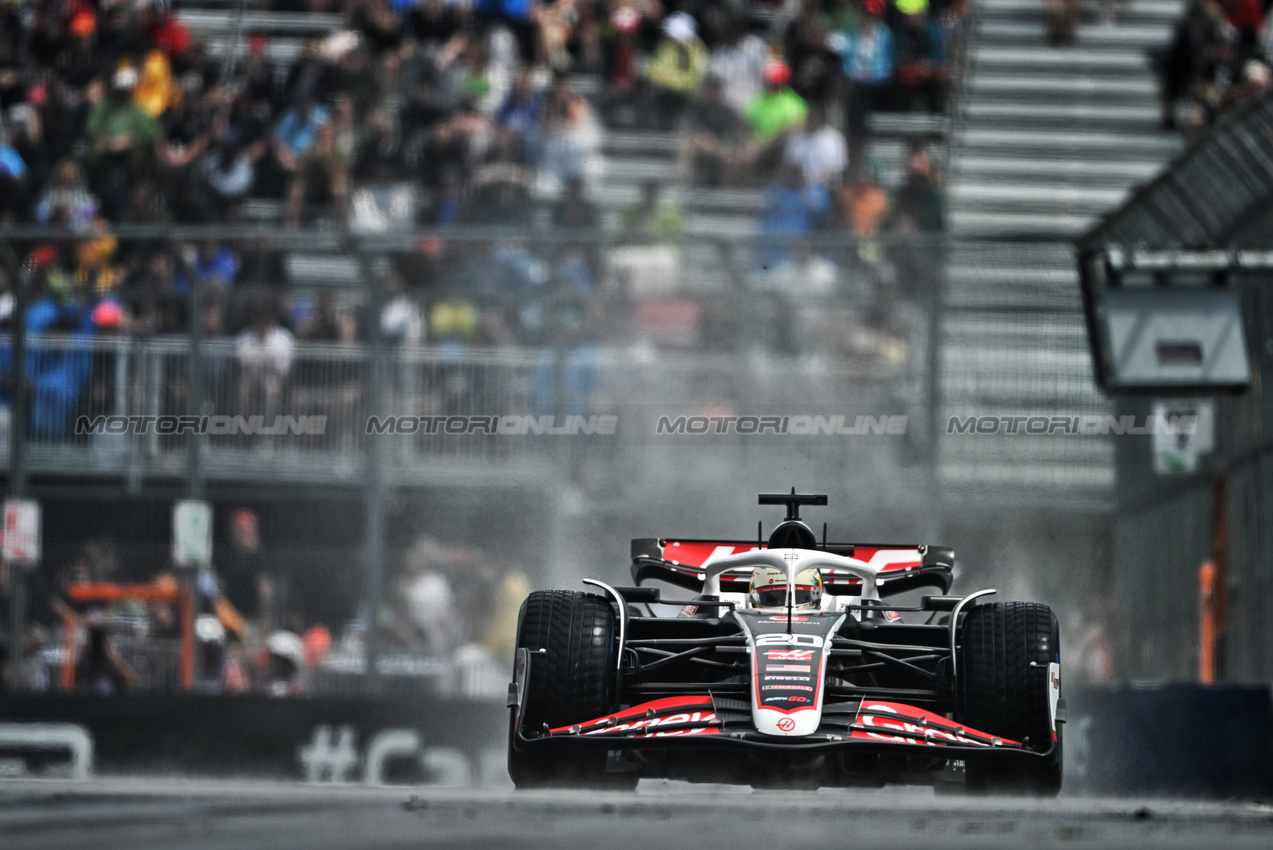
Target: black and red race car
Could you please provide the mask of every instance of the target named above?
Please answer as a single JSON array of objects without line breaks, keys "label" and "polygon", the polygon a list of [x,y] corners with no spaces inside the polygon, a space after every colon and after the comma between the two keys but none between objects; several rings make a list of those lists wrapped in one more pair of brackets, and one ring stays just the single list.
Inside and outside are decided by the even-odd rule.
[{"label": "black and red race car", "polygon": [[[1056,795],[1061,786],[1062,715],[1058,622],[1049,608],[1037,603],[984,601],[994,590],[952,596],[953,549],[933,546],[827,543],[825,524],[821,542],[799,515],[800,506],[827,504],[826,496],[795,494],[761,494],[759,503],[788,509],[766,540],[639,539],[632,541],[632,587],[584,580],[598,592],[536,591],[522,605],[510,701],[511,717],[508,768],[516,787],[572,786],[630,788],[643,776],[747,784],[759,787],[871,786],[891,782]],[[654,580],[687,590],[684,599],[664,599]],[[656,616],[653,605],[684,606],[673,616]],[[932,589],[908,605],[888,599]]]}]

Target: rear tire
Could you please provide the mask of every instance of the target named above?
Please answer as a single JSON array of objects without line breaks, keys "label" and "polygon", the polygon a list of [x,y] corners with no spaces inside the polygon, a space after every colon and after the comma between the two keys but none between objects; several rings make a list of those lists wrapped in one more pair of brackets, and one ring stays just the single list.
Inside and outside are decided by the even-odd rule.
[{"label": "rear tire", "polygon": [[977,606],[969,612],[962,627],[961,674],[962,721],[974,729],[1026,744],[1029,748],[1043,753],[1052,747],[1054,732],[1056,744],[1052,760],[1046,763],[1008,766],[971,759],[966,763],[967,790],[1057,796],[1062,782],[1061,724],[1051,721],[1049,702],[1048,664],[1060,662],[1059,624],[1049,607],[1035,603],[1011,602]]},{"label": "rear tire", "polygon": [[[531,666],[527,692],[523,697],[523,728],[528,731],[539,731],[594,719],[613,711],[616,706],[615,679],[617,632],[614,614],[609,601],[599,596],[569,591],[536,591],[527,598],[520,613],[517,646],[531,651]],[[636,774],[606,774],[606,750],[569,752],[545,751],[519,751],[513,748],[515,709],[511,718],[508,757],[508,772],[517,788],[568,787],[635,788]]]}]

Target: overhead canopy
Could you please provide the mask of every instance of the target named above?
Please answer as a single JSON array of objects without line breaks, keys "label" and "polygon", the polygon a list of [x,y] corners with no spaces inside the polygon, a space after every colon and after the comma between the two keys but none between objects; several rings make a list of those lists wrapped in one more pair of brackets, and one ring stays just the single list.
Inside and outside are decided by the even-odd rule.
[{"label": "overhead canopy", "polygon": [[1131,195],[1124,205],[1076,240],[1085,314],[1096,380],[1106,394],[1202,394],[1242,392],[1250,385],[1252,372],[1241,293],[1230,282],[1252,274],[1268,277],[1273,260],[1273,234],[1273,92],[1237,110],[1175,160],[1163,173]]},{"label": "overhead canopy", "polygon": [[1273,197],[1273,91],[1238,110],[1192,146],[1154,180],[1138,189],[1124,205],[1076,240],[1081,256],[1113,246],[1198,250],[1231,247],[1266,247],[1273,244],[1273,236],[1266,225],[1273,212],[1270,202]]}]

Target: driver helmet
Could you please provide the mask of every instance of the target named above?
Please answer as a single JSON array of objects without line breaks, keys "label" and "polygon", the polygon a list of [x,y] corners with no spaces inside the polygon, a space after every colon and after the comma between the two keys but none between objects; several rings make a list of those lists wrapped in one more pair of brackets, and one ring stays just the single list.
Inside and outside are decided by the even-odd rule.
[{"label": "driver helmet", "polygon": [[[787,604],[788,577],[785,571],[774,567],[762,566],[753,571],[750,584],[749,597],[752,606],[756,608],[785,608]],[[796,573],[793,604],[795,608],[810,609],[820,608],[822,599],[823,583],[819,571],[813,568],[806,568]]]}]

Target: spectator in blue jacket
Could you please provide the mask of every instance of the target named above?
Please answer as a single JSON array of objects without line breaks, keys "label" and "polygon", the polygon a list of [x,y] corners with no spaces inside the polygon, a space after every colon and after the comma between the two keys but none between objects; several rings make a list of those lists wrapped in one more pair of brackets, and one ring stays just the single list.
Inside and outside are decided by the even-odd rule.
[{"label": "spectator in blue jacket", "polygon": [[523,71],[512,89],[495,112],[494,119],[498,125],[509,128],[519,133],[537,130],[541,126],[544,107],[544,96],[535,90],[529,71]]},{"label": "spectator in blue jacket", "polygon": [[273,137],[272,151],[276,174],[276,180],[272,189],[275,194],[281,194],[282,187],[291,183],[304,156],[314,144],[322,127],[330,122],[331,118],[329,111],[318,103],[312,95],[305,95],[296,106],[286,111],[276,125]]},{"label": "spectator in blue jacket", "polygon": [[25,194],[27,171],[26,165],[17,150],[9,144],[7,133],[0,127],[0,216],[9,213],[16,214],[20,197]]},{"label": "spectator in blue jacket", "polygon": [[534,164],[538,162],[543,149],[543,137],[542,130],[545,100],[542,93],[535,91],[529,72],[524,71],[519,77],[515,85],[495,112],[494,119],[498,126],[509,129],[521,136],[523,146],[530,161]]},{"label": "spectator in blue jacket", "polygon": [[[239,259],[232,250],[216,240],[209,240],[200,244],[190,257],[190,266],[201,282],[206,286],[222,289],[228,289],[234,285],[239,271]],[[185,293],[189,286],[189,280],[184,272],[178,274],[175,280],[175,292]]]},{"label": "spectator in blue jacket", "polygon": [[71,420],[92,370],[92,353],[85,341],[86,335],[78,333],[78,317],[72,311],[64,311],[50,328],[52,338],[48,343],[33,347],[27,362],[28,378],[31,386],[32,402],[30,418],[31,437],[59,440],[65,439],[71,435]]},{"label": "spectator in blue jacket", "polygon": [[770,268],[788,257],[790,242],[807,236],[820,227],[829,209],[829,194],[825,186],[818,184],[805,184],[801,167],[788,161],[781,166],[776,183],[765,192],[761,214],[761,231],[768,244],[760,248],[758,260],[763,267]]}]

